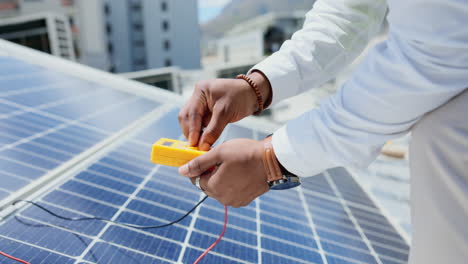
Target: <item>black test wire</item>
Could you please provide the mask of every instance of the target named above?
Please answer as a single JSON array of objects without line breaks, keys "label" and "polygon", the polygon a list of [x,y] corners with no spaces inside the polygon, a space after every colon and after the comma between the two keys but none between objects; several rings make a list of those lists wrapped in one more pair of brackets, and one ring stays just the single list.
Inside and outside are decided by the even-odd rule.
[{"label": "black test wire", "polygon": [[28,200],[17,200],[12,203],[13,206],[18,203],[23,202],[28,203],[38,208],[51,215],[63,220],[72,221],[93,221],[91,220],[102,221],[112,223],[118,225],[124,226],[136,229],[140,229],[144,230],[149,229],[154,229],[167,227],[175,224],[183,220],[189,215],[206,200],[209,196],[205,196],[204,198],[199,201],[196,205],[180,218],[176,220],[163,225],[145,226],[131,224],[127,223],[123,223],[99,217],[66,217],[58,214],[35,202]]}]

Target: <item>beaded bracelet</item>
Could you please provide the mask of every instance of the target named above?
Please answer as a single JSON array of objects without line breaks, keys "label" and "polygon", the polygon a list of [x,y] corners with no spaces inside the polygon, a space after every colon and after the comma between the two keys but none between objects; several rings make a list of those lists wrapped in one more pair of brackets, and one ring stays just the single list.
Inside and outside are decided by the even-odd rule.
[{"label": "beaded bracelet", "polygon": [[257,99],[258,107],[256,111],[255,110],[254,115],[258,115],[262,112],[264,108],[262,95],[261,94],[259,90],[257,85],[251,78],[244,74],[241,74],[236,76],[237,79],[242,79],[246,81],[251,87],[254,91],[256,95]]}]

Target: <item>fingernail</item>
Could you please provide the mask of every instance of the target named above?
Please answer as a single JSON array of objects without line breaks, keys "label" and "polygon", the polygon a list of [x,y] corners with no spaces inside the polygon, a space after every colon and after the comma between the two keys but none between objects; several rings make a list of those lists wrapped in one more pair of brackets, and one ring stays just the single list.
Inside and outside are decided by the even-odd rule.
[{"label": "fingernail", "polygon": [[186,176],[187,175],[189,171],[188,168],[188,164],[186,164],[180,167],[179,168],[178,170],[179,174],[184,175],[182,176]]},{"label": "fingernail", "polygon": [[200,147],[201,151],[202,150],[208,151],[210,149],[210,145],[207,143],[203,143]]}]

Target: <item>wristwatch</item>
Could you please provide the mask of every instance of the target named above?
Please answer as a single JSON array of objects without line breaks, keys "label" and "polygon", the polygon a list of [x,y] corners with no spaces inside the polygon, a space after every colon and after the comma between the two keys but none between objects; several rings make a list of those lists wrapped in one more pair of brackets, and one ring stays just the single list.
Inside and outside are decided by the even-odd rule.
[{"label": "wristwatch", "polygon": [[283,190],[288,189],[299,186],[301,183],[300,178],[287,170],[277,159],[271,142],[271,135],[265,138],[264,142],[263,157],[263,161],[264,165],[267,175],[267,182],[271,190]]}]

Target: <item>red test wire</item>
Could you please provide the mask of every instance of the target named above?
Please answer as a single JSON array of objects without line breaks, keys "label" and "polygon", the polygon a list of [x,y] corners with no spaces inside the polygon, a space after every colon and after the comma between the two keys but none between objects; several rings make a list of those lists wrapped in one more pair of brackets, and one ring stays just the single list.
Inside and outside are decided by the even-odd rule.
[{"label": "red test wire", "polygon": [[208,248],[205,251],[202,255],[200,255],[194,263],[194,264],[198,264],[204,256],[208,254],[208,252],[212,250],[221,240],[227,228],[228,218],[228,209],[226,205],[224,208],[225,209],[224,216],[224,224],[223,229],[217,240]]},{"label": "red test wire", "polygon": [[0,250],[0,255],[2,255],[8,258],[18,262],[21,263],[26,264],[30,264],[29,262],[22,260],[18,258],[16,258],[5,253],[1,251]]}]

